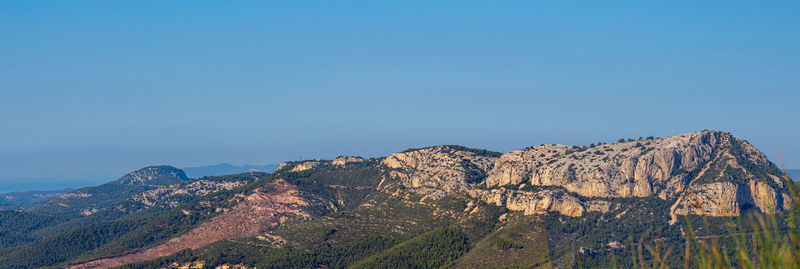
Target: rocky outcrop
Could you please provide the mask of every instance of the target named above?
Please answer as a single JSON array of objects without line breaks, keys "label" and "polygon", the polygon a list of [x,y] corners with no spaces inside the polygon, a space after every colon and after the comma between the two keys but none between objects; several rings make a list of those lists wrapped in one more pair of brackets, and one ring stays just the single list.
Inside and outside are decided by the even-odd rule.
[{"label": "rocky outcrop", "polygon": [[560,190],[548,190],[532,191],[512,190],[501,188],[489,190],[475,189],[468,192],[471,196],[487,203],[505,207],[513,211],[523,211],[525,215],[540,214],[544,214],[548,212],[558,212],[567,216],[577,217],[581,216],[588,211],[607,212],[611,210],[612,203],[599,200],[585,202]]},{"label": "rocky outcrop", "polygon": [[752,203],[747,200],[747,195],[745,189],[730,182],[716,182],[712,183],[699,185],[694,186],[678,199],[676,203],[677,207],[671,209],[673,213],[679,215],[694,214],[698,215],[721,216],[735,216],[739,215],[740,205]]},{"label": "rocky outcrop", "polygon": [[344,167],[350,164],[359,163],[366,161],[366,159],[360,157],[346,156],[342,156],[335,158],[332,162],[333,165],[339,167]]},{"label": "rocky outcrop", "polygon": [[145,208],[156,207],[175,207],[179,205],[187,199],[198,196],[202,196],[210,193],[225,190],[229,190],[244,185],[250,181],[212,181],[202,179],[186,184],[176,184],[165,186],[160,186],[156,188],[142,192],[133,196],[129,200],[133,203],[122,209],[130,210],[132,206]]},{"label": "rocky outcrop", "polygon": [[314,168],[320,165],[322,163],[315,161],[310,161],[308,162],[303,162],[293,167],[291,171],[293,172],[297,172],[309,170]]},{"label": "rocky outcrop", "polygon": [[323,163],[319,161],[303,161],[301,162],[284,162],[280,164],[276,171],[279,171],[290,167],[292,168],[288,171],[290,172],[299,172],[309,170],[317,167]]},{"label": "rocky outcrop", "polygon": [[[492,155],[457,146],[436,146],[420,149],[416,149],[393,154],[383,160],[382,164],[390,169],[389,182],[397,182],[403,187],[430,198],[438,198],[450,192],[463,191],[482,181],[486,174],[492,167],[496,157]],[[385,184],[386,180],[380,187],[387,188],[393,187],[393,184]]]},{"label": "rocky outcrop", "polygon": [[[623,141],[617,143],[586,146],[543,145],[510,152],[497,157],[478,154],[473,150],[460,147],[440,146],[395,153],[383,160],[383,164],[390,168],[389,177],[380,184],[385,190],[394,184],[431,198],[441,197],[447,193],[468,190],[476,197],[485,201],[528,213],[548,211],[557,211],[563,214],[577,216],[588,210],[608,211],[611,205],[595,198],[657,197],[664,200],[675,201],[671,215],[696,214],[715,216],[737,216],[743,208],[754,207],[766,212],[783,209],[787,197],[778,169],[759,151],[746,141],[740,140],[725,132],[703,131],[666,137]],[[530,191],[526,186],[550,189],[559,191]],[[601,202],[584,203],[578,200]],[[483,190],[474,189],[479,184]]]},{"label": "rocky outcrop", "polygon": [[770,186],[766,183],[760,182],[754,180],[750,180],[748,186],[749,184],[749,189],[750,195],[754,205],[764,212],[774,212],[783,209],[783,196]]},{"label": "rocky outcrop", "polygon": [[[760,152],[747,141],[739,140],[725,132],[703,131],[662,138],[656,138],[599,145],[592,147],[582,147],[558,145],[545,145],[509,152],[498,159],[484,183],[487,188],[507,187],[514,188],[527,184],[538,186],[560,187],[584,197],[644,197],[655,196],[665,200],[679,199],[674,207],[673,215],[694,214],[717,216],[736,216],[743,208],[754,206],[766,212],[783,208],[784,201],[783,184],[776,167]],[[689,187],[695,192],[686,192]],[[694,208],[691,204],[700,205]]]},{"label": "rocky outcrop", "polygon": [[668,199],[683,189],[688,182],[688,172],[695,170],[702,164],[713,158],[713,153],[724,141],[728,141],[732,138],[724,132],[703,132],[673,136],[667,138],[625,142],[589,147],[554,145],[544,145],[506,153],[498,160],[486,180],[487,187],[514,185],[525,183],[542,186],[558,186],[587,197],[644,197],[658,194]]},{"label": "rocky outcrop", "polygon": [[128,173],[115,182],[125,185],[165,185],[179,183],[189,180],[188,179],[183,170],[170,166],[149,166],[133,172]]},{"label": "rocky outcrop", "polygon": [[767,183],[750,180],[748,184],[736,184],[732,182],[715,182],[711,183],[694,185],[687,190],[682,196],[678,198],[671,208],[671,223],[677,222],[679,215],[685,215],[690,214],[722,217],[723,216],[739,216],[744,208],[756,207],[763,212],[773,212],[786,209],[790,207],[788,194],[779,192]]}]

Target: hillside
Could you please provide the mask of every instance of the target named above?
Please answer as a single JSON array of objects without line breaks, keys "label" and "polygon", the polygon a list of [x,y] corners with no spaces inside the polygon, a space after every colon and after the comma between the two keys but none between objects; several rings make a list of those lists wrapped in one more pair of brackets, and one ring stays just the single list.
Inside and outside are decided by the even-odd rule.
[{"label": "hillside", "polygon": [[52,198],[74,190],[70,188],[65,189],[44,191],[25,191],[4,193],[0,194],[0,209],[11,210],[24,210],[33,208],[38,206]]},{"label": "hillside", "polygon": [[[178,207],[200,196],[240,187],[266,175],[262,173],[250,173],[213,177],[205,177],[195,180],[189,180],[180,170],[170,167],[147,167],[128,174],[117,180],[95,187],[86,187],[59,195],[51,198],[44,203],[25,212],[15,211],[0,211],[4,216],[0,222],[3,227],[13,224],[14,230],[0,231],[0,242],[6,242],[0,250],[5,255],[0,257],[0,264],[7,264],[13,268],[32,266],[41,266],[70,260],[93,251],[110,241],[126,235],[131,235],[151,225],[165,225],[171,209]],[[35,259],[26,259],[30,253],[39,253]],[[71,249],[75,252],[65,251],[64,248]]]},{"label": "hillside", "polygon": [[189,179],[182,170],[169,166],[150,166],[129,173],[114,181],[98,186],[81,188],[61,195],[50,200],[42,206],[32,209],[32,211],[48,214],[65,215],[81,215],[86,216],[91,215],[99,211],[111,209],[118,205],[118,204],[131,196],[153,188],[166,185],[186,183]]},{"label": "hillside", "polygon": [[[27,238],[7,249],[0,261],[4,266],[25,267],[68,264],[73,268],[107,268],[126,264],[127,268],[167,267],[171,263],[205,259],[211,265],[226,263],[256,265],[260,268],[361,268],[442,266],[464,268],[522,266],[527,268],[572,266],[578,258],[600,267],[609,265],[608,254],[616,254],[621,261],[627,261],[626,242],[632,237],[671,242],[676,254],[683,250],[683,220],[705,216],[714,221],[753,212],[781,212],[792,205],[779,169],[749,143],[724,132],[704,131],[661,138],[631,139],[614,143],[584,146],[543,145],[502,153],[451,145],[412,149],[373,159],[345,156],[330,160],[313,160],[282,163],[273,174],[255,173],[218,177],[206,177],[183,183],[147,186],[123,197],[83,203],[81,208],[107,203],[103,208],[125,209],[124,217],[109,218],[63,231],[48,239]],[[147,172],[128,177],[112,186],[140,187],[152,178],[164,183],[164,178]],[[92,243],[72,252],[55,254],[53,245],[68,242]],[[102,196],[94,190],[73,191],[67,198],[84,199]],[[52,206],[63,202],[58,198],[48,207],[32,211],[39,216],[58,216]],[[58,257],[34,263],[23,258],[25,253]],[[181,175],[170,169],[159,169],[172,177]],[[677,260],[670,260],[670,266],[680,266]],[[29,233],[21,227],[15,234]],[[77,203],[63,203],[70,209]]]}]

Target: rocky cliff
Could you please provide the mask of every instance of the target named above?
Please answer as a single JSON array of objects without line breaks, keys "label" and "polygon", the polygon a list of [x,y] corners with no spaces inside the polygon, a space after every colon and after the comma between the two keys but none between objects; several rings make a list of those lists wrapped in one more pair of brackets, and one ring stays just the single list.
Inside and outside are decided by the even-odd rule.
[{"label": "rocky cliff", "polygon": [[674,136],[661,139],[653,139],[601,145],[592,147],[582,146],[545,145],[509,152],[500,158],[486,180],[487,187],[514,185],[524,183],[540,186],[559,186],[585,197],[643,197],[655,195],[665,198],[670,198],[683,189],[690,179],[689,172],[695,170],[713,157],[714,150],[720,147],[722,143],[729,142],[730,136],[720,132],[702,132]]},{"label": "rocky cliff", "polygon": [[491,154],[477,154],[472,150],[461,147],[443,146],[412,150],[391,155],[382,162],[391,170],[383,186],[389,186],[394,182],[407,189],[435,199],[451,192],[466,191],[473,197],[528,214],[556,211],[569,216],[579,216],[588,210],[607,211],[612,205],[607,200],[611,198],[653,197],[673,202],[672,215],[693,214],[716,216],[737,216],[743,208],[756,207],[765,212],[783,209],[788,202],[780,171],[759,151],[746,141],[735,138],[730,133],[714,131],[703,131],[662,138],[651,138],[588,146],[543,145],[510,152],[499,156]]},{"label": "rocky cliff", "polygon": [[290,172],[299,172],[309,170],[314,168],[317,167],[323,163],[319,161],[296,161],[294,162],[285,162],[280,164],[276,170],[277,171],[281,171],[286,169]]},{"label": "rocky cliff", "polygon": [[360,157],[348,156],[339,156],[332,161],[332,165],[340,167],[344,167],[348,165],[359,163],[366,161],[366,159]]},{"label": "rocky cliff", "polygon": [[[429,198],[439,198],[448,193],[459,191],[464,191],[483,181],[487,173],[493,166],[498,154],[491,152],[483,152],[457,146],[437,146],[420,149],[415,149],[393,154],[383,160],[382,164],[390,168],[389,181],[382,182],[380,187],[387,189],[398,186],[412,190]],[[391,183],[400,183],[395,185]]]}]

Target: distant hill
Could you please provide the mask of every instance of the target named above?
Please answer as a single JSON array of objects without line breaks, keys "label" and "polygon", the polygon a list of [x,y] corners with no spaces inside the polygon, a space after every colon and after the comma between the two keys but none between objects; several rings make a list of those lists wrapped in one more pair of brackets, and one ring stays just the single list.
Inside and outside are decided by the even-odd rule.
[{"label": "distant hill", "polygon": [[159,166],[151,166],[126,174],[126,175],[114,182],[123,185],[167,185],[171,184],[182,183],[189,180],[184,171],[180,169],[171,166],[161,165]]},{"label": "distant hill", "polygon": [[800,181],[800,169],[786,169],[787,172],[791,177],[794,181]]},{"label": "distant hill", "polygon": [[32,210],[36,212],[57,215],[82,215],[87,216],[104,209],[115,207],[120,202],[131,196],[147,190],[167,185],[185,183],[190,181],[183,171],[177,168],[170,166],[161,165],[159,166],[150,166],[129,173],[116,180],[98,186],[81,188],[71,191],[50,199],[41,206]]},{"label": "distant hill", "polygon": [[236,174],[248,172],[261,172],[270,173],[276,170],[279,165],[278,164],[256,165],[249,165],[237,166],[226,163],[221,163],[221,164],[183,168],[183,170],[189,178],[199,178],[205,176],[215,176]]},{"label": "distant hill", "polygon": [[43,191],[24,191],[4,193],[0,194],[0,209],[13,210],[26,210],[37,206],[45,202],[51,198],[56,197],[73,190],[72,188],[68,188],[64,189]]}]

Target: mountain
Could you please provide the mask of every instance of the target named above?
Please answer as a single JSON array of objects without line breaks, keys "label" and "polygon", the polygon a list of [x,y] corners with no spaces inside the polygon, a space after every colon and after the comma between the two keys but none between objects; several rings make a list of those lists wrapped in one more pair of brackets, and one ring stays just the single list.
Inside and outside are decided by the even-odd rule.
[{"label": "mountain", "polygon": [[185,182],[189,179],[183,170],[170,166],[149,166],[133,172],[128,173],[113,183],[124,185],[166,185]]},{"label": "mountain", "polygon": [[221,164],[205,166],[187,167],[182,169],[189,178],[199,178],[205,176],[215,176],[236,174],[250,172],[259,172],[272,173],[278,166],[277,164],[259,165],[249,165],[237,166],[226,163],[221,163]]},{"label": "mountain", "polygon": [[[341,156],[333,160],[292,161],[281,164],[272,174],[255,173],[203,178],[175,185],[114,185],[145,188],[105,207],[105,212],[140,211],[115,218],[105,218],[43,237],[31,236],[15,241],[0,252],[0,267],[19,268],[50,266],[73,268],[163,268],[175,263],[203,260],[209,265],[242,264],[264,268],[367,268],[418,267],[485,268],[489,267],[562,268],[575,266],[577,261],[589,266],[608,267],[612,253],[620,263],[631,263],[629,240],[659,241],[676,253],[684,253],[686,221],[698,222],[702,216],[711,224],[748,213],[771,212],[782,214],[792,203],[780,170],[752,145],[725,132],[704,131],[661,138],[631,139],[615,143],[584,146],[543,145],[502,153],[453,145],[411,149],[379,158]],[[45,219],[59,216],[45,211],[34,211],[10,214],[9,218]],[[17,235],[34,235],[43,228],[23,226],[10,231]],[[682,267],[681,255],[671,255],[665,265],[669,267]],[[160,176],[136,176],[124,182],[147,182]],[[201,192],[203,181],[228,184]],[[693,231],[700,236],[714,236],[714,230],[697,228]],[[190,198],[170,199],[188,193],[198,193]],[[157,170],[176,176],[172,169]]]},{"label": "mountain", "polygon": [[[746,207],[755,206],[763,211],[768,212],[788,207],[789,195],[785,193],[780,170],[748,142],[737,139],[727,133],[706,131],[697,133],[673,136],[668,138],[626,142],[590,147],[569,147],[561,145],[545,145],[508,153],[500,157],[486,179],[485,184],[494,190],[477,192],[485,201],[491,201],[499,194],[509,197],[521,197],[505,201],[529,210],[540,210],[539,197],[548,196],[547,191],[538,192],[524,191],[525,185],[561,187],[563,213],[580,216],[584,209],[591,209],[594,204],[604,202],[592,198],[658,197],[663,200],[676,202],[671,206],[672,223],[676,222],[679,215],[693,214],[715,216],[736,216]],[[697,202],[703,207],[692,207]],[[579,196],[584,202],[575,202]],[[509,188],[505,192],[497,187]]]},{"label": "mountain", "polygon": [[46,191],[32,191],[10,192],[0,194],[0,209],[11,210],[21,210],[34,208],[49,199],[63,194],[73,190],[70,188]]}]

